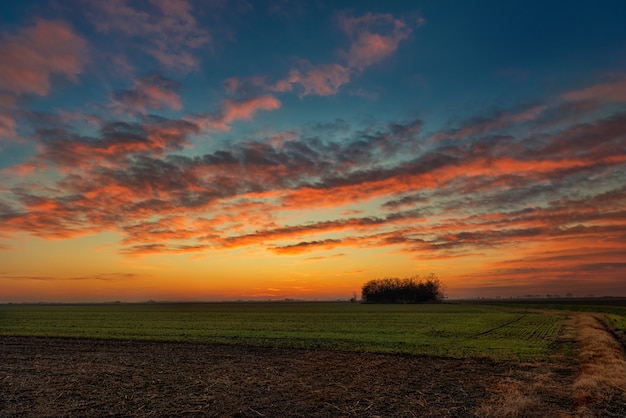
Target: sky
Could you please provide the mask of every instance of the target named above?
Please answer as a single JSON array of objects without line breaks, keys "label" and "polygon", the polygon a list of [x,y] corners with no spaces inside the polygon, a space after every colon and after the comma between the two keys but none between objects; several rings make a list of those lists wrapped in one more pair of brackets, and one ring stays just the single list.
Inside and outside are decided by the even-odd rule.
[{"label": "sky", "polygon": [[438,275],[449,298],[541,295],[626,296],[626,8],[623,1],[438,1],[52,0],[1,3],[0,9],[0,302],[84,302],[166,300],[350,299],[368,279]]}]

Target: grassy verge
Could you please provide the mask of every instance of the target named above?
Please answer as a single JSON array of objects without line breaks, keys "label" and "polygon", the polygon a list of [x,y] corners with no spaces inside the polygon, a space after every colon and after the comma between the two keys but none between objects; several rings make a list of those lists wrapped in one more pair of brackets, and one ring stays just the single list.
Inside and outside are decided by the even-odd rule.
[{"label": "grassy verge", "polygon": [[543,313],[492,306],[457,304],[419,305],[369,305],[334,303],[218,303],[214,304],[122,304],[100,305],[0,305],[0,335],[50,336],[196,342],[296,348],[316,348],[340,350],[399,353],[463,358],[478,357],[497,359],[539,360],[548,358],[559,350],[558,337],[565,318],[562,314]]}]

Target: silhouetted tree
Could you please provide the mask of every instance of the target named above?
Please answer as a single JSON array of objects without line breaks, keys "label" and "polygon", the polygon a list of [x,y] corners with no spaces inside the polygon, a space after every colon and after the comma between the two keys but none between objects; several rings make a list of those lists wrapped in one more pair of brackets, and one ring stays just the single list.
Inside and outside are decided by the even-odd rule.
[{"label": "silhouetted tree", "polygon": [[434,273],[423,279],[418,276],[414,276],[402,279],[392,277],[372,280],[364,284],[362,288],[362,301],[365,303],[410,303],[433,302],[440,302],[443,298],[443,287],[440,281]]}]

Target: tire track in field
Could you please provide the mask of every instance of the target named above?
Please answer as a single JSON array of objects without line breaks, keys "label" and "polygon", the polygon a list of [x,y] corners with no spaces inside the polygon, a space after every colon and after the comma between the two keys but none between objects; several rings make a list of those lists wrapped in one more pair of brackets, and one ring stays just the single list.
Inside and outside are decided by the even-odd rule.
[{"label": "tire track in field", "polygon": [[485,335],[510,325],[521,320],[522,319],[528,315],[525,313],[517,318],[493,328],[490,329],[479,333],[472,336],[472,338],[473,338]]}]

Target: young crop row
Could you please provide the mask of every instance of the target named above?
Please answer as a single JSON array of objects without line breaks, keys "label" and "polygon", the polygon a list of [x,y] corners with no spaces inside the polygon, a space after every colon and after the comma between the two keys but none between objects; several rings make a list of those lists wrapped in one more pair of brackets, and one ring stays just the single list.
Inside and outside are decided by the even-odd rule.
[{"label": "young crop row", "polygon": [[49,305],[0,305],[0,335],[27,335],[179,341],[266,346],[333,349],[461,357],[522,358],[526,359],[545,358],[553,353],[552,347],[563,322],[563,315],[528,313],[490,306],[445,304],[433,305],[372,305],[325,303],[267,303],[263,304],[191,304]]}]

